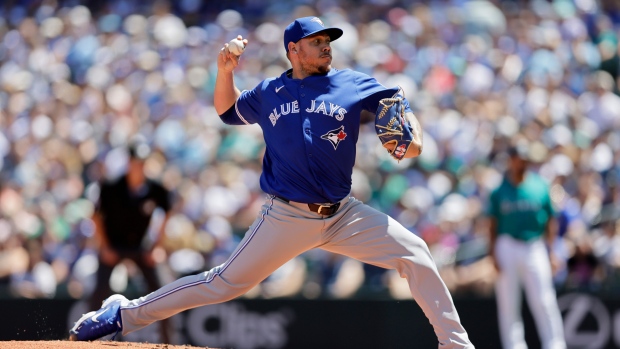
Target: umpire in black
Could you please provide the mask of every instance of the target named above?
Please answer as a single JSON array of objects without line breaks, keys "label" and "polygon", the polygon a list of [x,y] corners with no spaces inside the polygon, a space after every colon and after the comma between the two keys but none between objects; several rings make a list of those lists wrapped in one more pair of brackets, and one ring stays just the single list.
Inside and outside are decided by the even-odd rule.
[{"label": "umpire in black", "polygon": [[[150,147],[145,142],[135,141],[128,146],[128,156],[127,172],[115,180],[102,182],[100,188],[100,194],[93,217],[93,221],[95,225],[95,236],[99,254],[99,267],[97,271],[97,284],[91,299],[90,308],[99,308],[104,300],[112,294],[109,282],[113,269],[124,260],[130,260],[141,270],[150,292],[160,288],[160,283],[155,269],[154,250],[159,246],[164,234],[164,228],[168,219],[171,206],[170,192],[158,183],[146,177],[144,170],[144,164],[150,153]],[[165,213],[165,217],[161,225],[156,238],[153,243],[147,243],[145,237],[148,231],[153,213],[157,208],[161,208]],[[161,323],[161,339],[163,343],[169,343],[167,320]]]}]

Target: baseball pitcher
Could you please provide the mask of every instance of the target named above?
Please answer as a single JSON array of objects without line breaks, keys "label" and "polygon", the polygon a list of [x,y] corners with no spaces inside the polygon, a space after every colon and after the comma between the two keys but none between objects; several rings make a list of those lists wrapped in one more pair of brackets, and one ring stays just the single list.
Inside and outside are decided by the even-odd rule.
[{"label": "baseball pitcher", "polygon": [[[214,105],[223,122],[233,125],[259,124],[262,129],[266,146],[260,183],[267,196],[264,205],[238,247],[225,263],[201,274],[182,278],[144,297],[129,301],[118,296],[105,302],[101,310],[84,315],[71,330],[72,337],[83,341],[120,330],[125,334],[188,309],[226,301],[244,294],[289,260],[306,251],[317,248],[348,256],[380,267],[397,270],[408,282],[413,296],[428,318],[437,336],[439,348],[474,348],[461,323],[450,294],[439,275],[425,242],[393,219],[350,196],[352,175],[360,126],[360,113],[364,110],[376,113],[376,132],[387,151],[397,160],[418,156],[422,150],[422,131],[406,100],[396,88],[386,88],[369,76],[358,72],[332,68],[332,42],[344,34],[340,28],[326,28],[318,17],[305,17],[294,20],[284,31],[284,48],[292,67],[277,77],[266,79],[252,89],[241,92],[234,84],[233,73],[240,59],[225,44],[219,53]],[[109,319],[112,325],[97,327],[93,319]],[[236,41],[234,52],[243,52]],[[244,48],[248,41],[238,36]],[[407,343],[413,349],[416,343]]]}]

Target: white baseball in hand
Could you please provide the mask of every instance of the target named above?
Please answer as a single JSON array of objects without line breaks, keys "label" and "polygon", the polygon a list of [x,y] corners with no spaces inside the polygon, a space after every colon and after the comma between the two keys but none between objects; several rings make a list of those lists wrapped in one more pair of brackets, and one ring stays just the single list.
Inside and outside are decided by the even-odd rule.
[{"label": "white baseball in hand", "polygon": [[245,46],[244,42],[243,41],[236,38],[231,40],[228,44],[228,51],[237,56],[239,56],[244,52]]}]

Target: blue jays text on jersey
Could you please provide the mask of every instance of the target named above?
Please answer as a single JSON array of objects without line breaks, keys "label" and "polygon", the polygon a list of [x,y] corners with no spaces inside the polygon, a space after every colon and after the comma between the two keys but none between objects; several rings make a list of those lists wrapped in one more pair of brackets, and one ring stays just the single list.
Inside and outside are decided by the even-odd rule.
[{"label": "blue jays text on jersey", "polygon": [[361,110],[375,112],[380,99],[392,97],[398,93],[398,88],[387,88],[368,75],[350,70],[340,70],[332,68],[327,74],[298,79],[290,78],[285,71],[281,76],[264,80],[251,90],[243,91],[232,109],[220,116],[225,123],[238,125],[258,123],[262,129],[266,146],[260,183],[262,190],[269,194],[283,197],[293,201],[308,203],[336,203],[351,192],[351,179],[356,153],[356,144],[359,134]]},{"label": "blue jays text on jersey", "polygon": [[[310,113],[320,113],[334,117],[339,121],[343,120],[347,110],[338,105],[329,102],[327,107],[325,101],[321,101],[311,100],[311,106],[304,111]],[[299,103],[296,99],[295,101],[281,104],[279,108],[274,108],[272,113],[269,115],[269,119],[272,123],[274,127],[278,119],[282,116],[290,113],[295,114],[299,114]]]}]

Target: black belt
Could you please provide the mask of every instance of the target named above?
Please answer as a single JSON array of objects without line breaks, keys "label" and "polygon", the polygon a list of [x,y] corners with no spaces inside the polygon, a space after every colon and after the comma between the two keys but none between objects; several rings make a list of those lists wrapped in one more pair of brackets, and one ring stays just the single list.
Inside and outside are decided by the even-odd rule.
[{"label": "black belt", "polygon": [[[312,212],[314,212],[318,213],[322,215],[327,215],[327,216],[335,214],[338,210],[340,206],[340,202],[337,203],[329,205],[322,205],[310,203],[307,204],[309,208]],[[290,202],[290,200],[279,196],[274,196],[288,203]]]}]

